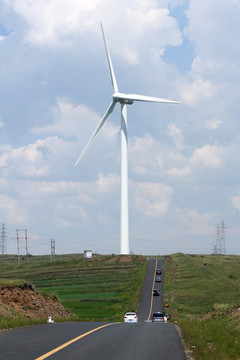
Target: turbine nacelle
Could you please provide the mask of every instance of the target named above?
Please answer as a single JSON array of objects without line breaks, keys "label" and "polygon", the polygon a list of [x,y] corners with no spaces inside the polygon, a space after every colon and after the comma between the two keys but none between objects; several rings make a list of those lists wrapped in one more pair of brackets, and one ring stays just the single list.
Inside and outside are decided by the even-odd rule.
[{"label": "turbine nacelle", "polygon": [[133,99],[129,99],[127,94],[122,93],[118,92],[116,92],[113,94],[113,98],[114,102],[119,102],[123,104],[132,105],[134,101]]}]

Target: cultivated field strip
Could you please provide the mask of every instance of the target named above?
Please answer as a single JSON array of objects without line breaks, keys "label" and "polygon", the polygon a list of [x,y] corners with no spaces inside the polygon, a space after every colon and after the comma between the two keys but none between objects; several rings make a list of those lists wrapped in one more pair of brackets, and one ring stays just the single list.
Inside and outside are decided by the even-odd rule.
[{"label": "cultivated field strip", "polygon": [[28,263],[18,264],[2,264],[2,276],[6,279],[23,279],[33,285],[36,290],[57,297],[66,308],[73,313],[76,318],[81,320],[114,321],[122,320],[123,314],[127,311],[132,310],[136,311],[146,270],[147,262],[144,257],[138,256],[96,256],[92,259],[74,258],[69,258],[58,260],[52,263],[45,261],[38,262],[34,261]]}]

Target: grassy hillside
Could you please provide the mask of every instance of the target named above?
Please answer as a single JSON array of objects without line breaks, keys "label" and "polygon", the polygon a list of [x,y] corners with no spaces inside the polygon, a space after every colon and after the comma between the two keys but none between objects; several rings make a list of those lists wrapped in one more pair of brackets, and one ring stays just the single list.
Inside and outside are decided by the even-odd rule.
[{"label": "grassy hillside", "polygon": [[169,312],[173,313],[173,319],[179,323],[188,346],[192,351],[196,359],[201,360],[216,359],[221,360],[236,359],[240,359],[240,347],[239,343],[240,333],[240,289],[240,256],[234,256],[189,255],[180,254],[176,254],[165,257],[165,275],[164,288],[165,300],[170,306]]},{"label": "grassy hillside", "polygon": [[81,256],[72,256],[63,258],[52,263],[48,261],[30,261],[29,263],[17,264],[0,264],[1,277],[6,281],[13,279],[23,279],[33,285],[37,291],[57,296],[61,303],[76,316],[79,320],[114,321],[122,320],[124,312],[137,309],[139,299],[147,265],[147,261],[142,256],[95,256],[91,259],[85,259]]}]

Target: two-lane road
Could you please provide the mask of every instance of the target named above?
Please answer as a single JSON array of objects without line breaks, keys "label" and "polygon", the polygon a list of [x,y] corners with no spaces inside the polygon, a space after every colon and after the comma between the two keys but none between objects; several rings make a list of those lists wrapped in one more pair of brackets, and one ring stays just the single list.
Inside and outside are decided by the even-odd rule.
[{"label": "two-lane road", "polygon": [[[148,268],[146,273],[145,280],[143,285],[141,297],[138,310],[138,317],[140,321],[150,320],[154,312],[164,312],[163,285],[164,267],[163,260],[150,259],[148,264]],[[155,282],[156,274],[156,269],[159,269],[163,272],[160,276],[163,282],[157,283]],[[153,289],[158,289],[160,292],[160,296],[152,296]]]},{"label": "two-lane road", "polygon": [[116,360],[147,360],[187,360],[181,342],[173,323],[159,323],[145,322],[150,318],[153,312],[163,310],[163,296],[152,297],[152,288],[159,288],[162,295],[162,283],[155,283],[155,275],[156,267],[161,268],[163,273],[163,262],[150,259],[148,268],[145,279],[138,313],[140,322],[131,324],[125,323],[71,322],[67,323],[41,325],[0,332],[0,359],[15,360],[40,360],[47,359],[78,360],[76,359],[93,360],[107,359]]}]

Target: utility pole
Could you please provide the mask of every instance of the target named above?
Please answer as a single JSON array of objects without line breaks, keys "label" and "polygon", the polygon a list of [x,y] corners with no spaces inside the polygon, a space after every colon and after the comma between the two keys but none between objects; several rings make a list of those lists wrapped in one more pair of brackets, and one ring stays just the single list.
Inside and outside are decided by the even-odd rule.
[{"label": "utility pole", "polygon": [[28,263],[28,242],[27,229],[18,229],[16,230],[17,234],[17,247],[18,259],[18,263],[20,263],[20,240],[21,238],[19,236],[19,231],[24,231],[25,233],[25,242],[26,256],[26,260]]},{"label": "utility pole", "polygon": [[28,262],[28,244],[27,233],[27,229],[25,229],[25,242],[26,250],[27,264]]},{"label": "utility pole", "polygon": [[18,264],[20,264],[19,248],[19,236],[18,229],[16,230],[17,234],[17,250],[18,260]]},{"label": "utility pole", "polygon": [[2,259],[7,253],[6,238],[6,233],[5,224],[2,224],[1,234],[0,239],[0,250],[2,255]]},{"label": "utility pole", "polygon": [[52,238],[50,242],[51,248],[51,262],[54,262],[55,260],[55,240],[53,239]]}]

